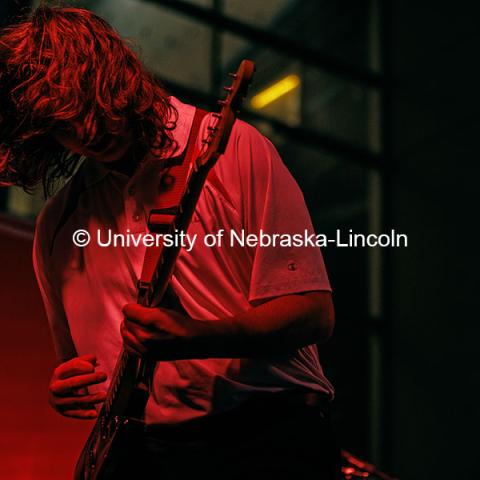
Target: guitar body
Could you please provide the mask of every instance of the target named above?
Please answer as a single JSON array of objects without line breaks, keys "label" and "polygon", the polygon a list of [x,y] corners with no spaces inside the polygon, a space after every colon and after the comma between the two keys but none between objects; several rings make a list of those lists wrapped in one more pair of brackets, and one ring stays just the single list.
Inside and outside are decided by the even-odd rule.
[{"label": "guitar body", "polygon": [[108,428],[109,432],[109,436],[104,438],[96,433],[94,436],[90,436],[79,458],[75,469],[74,476],[74,480],[104,480],[119,478],[119,460],[128,455],[129,451],[129,445],[135,442],[136,437],[140,440],[144,425],[143,422],[134,419],[115,417],[112,421]]},{"label": "guitar body", "polygon": [[[100,412],[94,427],[79,457],[74,474],[74,480],[107,480],[119,478],[120,460],[129,454],[128,448],[138,435],[139,440],[144,430],[143,418],[156,363],[152,360],[135,357],[122,350],[117,361],[105,402]],[[231,75],[234,79],[232,85],[224,88],[228,93],[226,99],[218,101],[222,108],[220,112],[212,115],[218,120],[215,126],[208,127],[209,135],[202,142],[208,146],[192,163],[187,182],[179,205],[174,208],[155,209],[150,212],[149,221],[149,231],[160,233],[181,231],[185,232],[189,225],[199,197],[208,174],[220,155],[224,153],[242,99],[246,94],[254,72],[254,63],[243,59],[237,72]],[[156,267],[147,281],[139,281],[137,303],[144,306],[160,305],[165,295],[181,247],[176,246],[159,251],[158,258],[152,264]]]},{"label": "guitar body", "polygon": [[144,428],[143,416],[149,395],[148,389],[142,379],[141,360],[123,354],[119,361],[120,366],[123,359],[125,365],[121,370],[122,382],[112,389],[115,393],[113,403],[105,405],[100,414],[77,461],[74,474],[74,480],[105,480],[118,478],[117,471],[119,460],[128,454],[128,444],[135,442],[135,438],[140,438]]}]

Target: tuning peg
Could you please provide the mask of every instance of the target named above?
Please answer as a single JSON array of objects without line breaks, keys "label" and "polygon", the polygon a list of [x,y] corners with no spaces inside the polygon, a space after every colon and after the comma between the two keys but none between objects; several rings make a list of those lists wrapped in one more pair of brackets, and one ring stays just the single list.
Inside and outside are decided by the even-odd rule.
[{"label": "tuning peg", "polygon": [[212,116],[215,118],[219,119],[223,116],[221,114],[217,113],[212,113]]},{"label": "tuning peg", "polygon": [[228,91],[226,92],[230,92],[234,90],[233,89],[232,87],[223,86],[223,90]]},{"label": "tuning peg", "polygon": [[227,105],[225,104],[228,103],[224,100],[218,100],[217,103],[221,106]]},{"label": "tuning peg", "polygon": [[208,130],[212,132],[217,131],[218,129],[218,127],[212,126],[208,126],[207,129]]},{"label": "tuning peg", "polygon": [[232,72],[229,72],[228,75],[229,76],[233,78],[237,78],[237,74]]}]

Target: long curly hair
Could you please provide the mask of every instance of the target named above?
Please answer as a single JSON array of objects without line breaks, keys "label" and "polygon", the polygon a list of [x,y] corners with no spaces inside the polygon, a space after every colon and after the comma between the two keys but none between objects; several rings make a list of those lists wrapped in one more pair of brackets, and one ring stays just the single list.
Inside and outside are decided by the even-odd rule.
[{"label": "long curly hair", "polygon": [[82,119],[85,126],[85,145],[110,132],[107,127],[119,120],[126,120],[134,138],[156,157],[174,145],[172,133],[177,117],[177,113],[163,88],[143,66],[135,53],[107,22],[89,10],[78,8],[43,6],[37,8],[21,21],[0,31],[0,185],[19,185],[29,192],[42,181],[46,196],[51,194],[58,180],[70,176],[77,166],[81,156],[66,149],[53,139],[51,130],[63,126],[73,119]]}]

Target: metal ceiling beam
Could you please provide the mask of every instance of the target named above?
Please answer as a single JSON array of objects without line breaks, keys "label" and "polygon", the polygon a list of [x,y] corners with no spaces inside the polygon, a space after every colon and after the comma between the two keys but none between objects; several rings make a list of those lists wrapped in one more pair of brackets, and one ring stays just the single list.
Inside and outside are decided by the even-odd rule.
[{"label": "metal ceiling beam", "polygon": [[323,52],[298,43],[293,40],[239,21],[212,9],[203,7],[181,0],[141,0],[168,8],[191,18],[196,21],[211,25],[221,31],[232,33],[253,42],[266,46],[303,62],[350,81],[370,88],[381,88],[383,81],[382,75],[369,70],[344,63]]},{"label": "metal ceiling beam", "polygon": [[[320,149],[339,156],[343,159],[357,165],[378,170],[383,170],[383,156],[367,149],[339,139],[323,132],[299,126],[293,127],[281,121],[268,117],[262,115],[249,110],[244,110],[241,117],[250,121],[258,121],[265,122],[272,126],[276,131],[291,140],[298,143]],[[169,91],[194,103],[205,107],[213,111],[217,111],[217,99],[219,98],[214,95],[173,82],[161,80]]]}]

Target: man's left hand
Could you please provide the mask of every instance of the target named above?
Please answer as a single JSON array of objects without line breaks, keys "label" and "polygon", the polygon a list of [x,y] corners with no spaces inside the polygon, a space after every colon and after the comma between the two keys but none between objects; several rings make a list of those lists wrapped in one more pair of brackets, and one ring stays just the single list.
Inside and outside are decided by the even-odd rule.
[{"label": "man's left hand", "polygon": [[133,355],[144,357],[148,356],[158,360],[171,360],[198,357],[198,352],[194,351],[195,340],[199,340],[200,332],[200,326],[203,322],[198,321],[172,310],[161,308],[147,308],[132,302],[123,307],[124,320],[121,326],[121,332],[126,350]]}]

